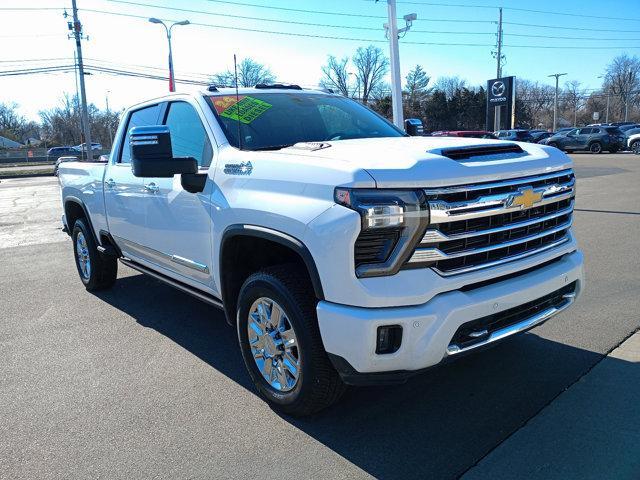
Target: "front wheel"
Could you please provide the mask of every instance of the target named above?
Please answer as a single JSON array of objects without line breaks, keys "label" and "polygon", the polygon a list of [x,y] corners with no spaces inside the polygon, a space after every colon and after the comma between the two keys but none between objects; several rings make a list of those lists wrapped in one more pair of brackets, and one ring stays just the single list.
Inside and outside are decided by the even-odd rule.
[{"label": "front wheel", "polygon": [[117,278],[117,259],[114,257],[108,257],[104,256],[98,252],[96,243],[90,230],[85,220],[81,218],[76,221],[73,228],[72,237],[74,248],[76,266],[81,280],[88,291],[95,291],[111,287]]},{"label": "front wheel", "polygon": [[594,154],[598,154],[602,153],[602,144],[599,142],[593,142],[589,147],[589,151]]},{"label": "front wheel", "polygon": [[270,267],[252,275],[243,283],[238,299],[237,322],[238,339],[245,364],[256,388],[267,401],[282,412],[297,416],[307,415],[320,411],[338,400],[346,388],[329,360],[322,343],[315,310],[316,302],[311,285],[306,274],[295,265]]},{"label": "front wheel", "polygon": [[639,155],[640,153],[640,140],[636,140],[638,141],[634,141],[631,146],[631,149],[634,154]]}]

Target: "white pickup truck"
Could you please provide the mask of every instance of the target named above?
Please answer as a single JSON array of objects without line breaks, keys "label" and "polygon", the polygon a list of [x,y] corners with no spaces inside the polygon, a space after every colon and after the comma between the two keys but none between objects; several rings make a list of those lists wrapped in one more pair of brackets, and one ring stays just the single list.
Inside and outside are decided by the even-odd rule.
[{"label": "white pickup truck", "polygon": [[69,162],[59,165],[65,228],[72,237],[79,276],[88,290],[108,288],[116,281],[118,261],[223,309],[228,322],[235,327],[247,370],[260,393],[273,405],[289,414],[304,415],[320,410],[338,399],[346,385],[387,384],[404,381],[411,375],[537,326],[572,304],[583,286],[583,259],[571,229],[576,184],[570,158],[559,150],[542,145],[466,138],[410,137],[361,104],[335,94],[287,85],[259,85],[238,91],[212,87],[197,94],[175,94],[138,104],[124,113],[108,163]]}]

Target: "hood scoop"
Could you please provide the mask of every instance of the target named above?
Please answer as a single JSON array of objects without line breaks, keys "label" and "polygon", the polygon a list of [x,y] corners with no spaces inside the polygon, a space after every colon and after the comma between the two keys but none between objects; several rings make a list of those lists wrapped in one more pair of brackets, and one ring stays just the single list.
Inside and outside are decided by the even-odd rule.
[{"label": "hood scoop", "polygon": [[462,163],[477,162],[486,162],[508,160],[523,157],[529,154],[517,144],[498,144],[496,145],[484,145],[464,147],[448,148],[443,149],[438,152],[435,151],[431,153],[437,153],[443,156]]}]

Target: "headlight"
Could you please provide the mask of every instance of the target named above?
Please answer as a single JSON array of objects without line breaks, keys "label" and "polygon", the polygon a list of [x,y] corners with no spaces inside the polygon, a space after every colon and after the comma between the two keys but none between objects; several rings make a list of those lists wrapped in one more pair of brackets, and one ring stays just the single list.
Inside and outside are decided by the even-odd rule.
[{"label": "headlight", "polygon": [[356,241],[354,251],[356,275],[360,277],[391,275],[396,274],[411,255],[415,247],[421,239],[428,225],[429,213],[424,193],[420,190],[349,189],[340,187],[335,189],[334,199],[337,203],[358,212],[361,217],[361,231]]}]

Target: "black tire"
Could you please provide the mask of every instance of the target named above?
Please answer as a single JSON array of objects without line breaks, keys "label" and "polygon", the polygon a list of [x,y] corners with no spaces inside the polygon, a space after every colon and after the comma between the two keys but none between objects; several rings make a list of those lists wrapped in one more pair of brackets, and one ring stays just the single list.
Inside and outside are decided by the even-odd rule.
[{"label": "black tire", "polygon": [[[329,406],[338,400],[347,388],[333,367],[324,349],[316,316],[316,299],[306,271],[295,265],[282,265],[267,268],[251,275],[244,283],[239,294],[237,316],[237,330],[240,347],[246,367],[258,391],[275,409],[294,416],[303,416],[315,413]],[[255,301],[263,297],[272,299],[283,309],[290,324],[295,332],[298,356],[300,360],[300,367],[296,384],[288,391],[282,391],[275,388],[266,381],[254,359],[249,343],[248,326],[250,310]]]},{"label": "black tire", "polygon": [[602,153],[602,145],[600,142],[596,141],[594,142],[592,142],[589,146],[589,151],[593,154],[598,154]]},{"label": "black tire", "polygon": [[637,155],[640,154],[640,140],[635,140],[630,146],[632,152]]},{"label": "black tire", "polygon": [[[96,243],[90,229],[88,227],[85,219],[81,218],[76,221],[73,229],[72,236],[75,261],[79,276],[87,291],[96,291],[110,288],[114,283],[117,277],[117,258],[103,255],[98,252]],[[81,257],[78,253],[79,246],[78,238],[80,234],[86,245],[86,255],[89,260],[89,268],[84,270],[81,264]]]}]

